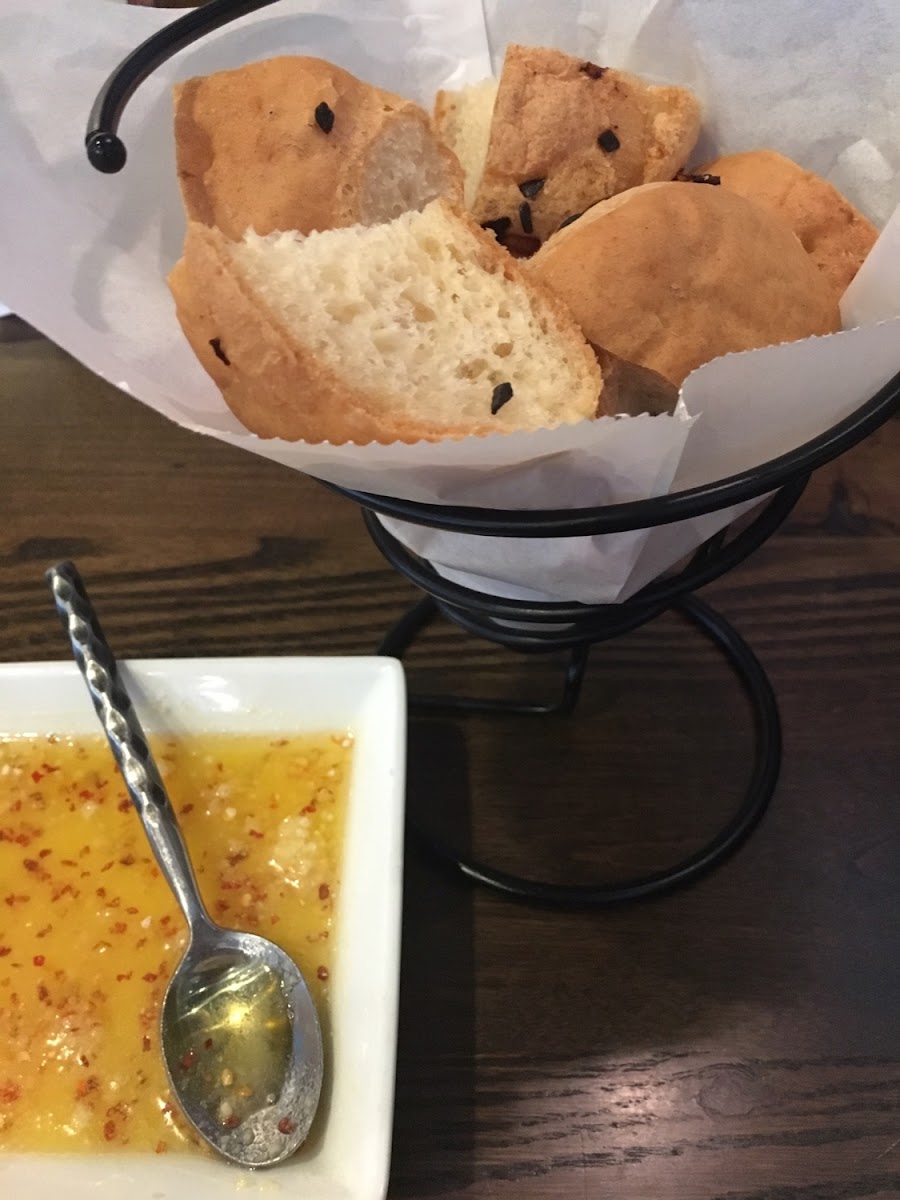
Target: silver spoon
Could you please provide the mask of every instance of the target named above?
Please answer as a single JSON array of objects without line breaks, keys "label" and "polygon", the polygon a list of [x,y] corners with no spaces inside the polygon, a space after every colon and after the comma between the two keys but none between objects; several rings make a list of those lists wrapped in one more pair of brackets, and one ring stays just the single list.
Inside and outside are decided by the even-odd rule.
[{"label": "silver spoon", "polygon": [[323,1073],[323,1047],[317,1012],[303,976],[289,955],[261,936],[223,929],[210,918],[201,898],[184,841],[145,736],[77,570],[66,561],[51,568],[46,576],[75,658],[158,863],[182,909],[189,928],[189,944],[167,988],[161,1012],[161,1043],[168,1077],[181,1109],[194,1128],[215,1150],[234,1163],[254,1167],[274,1165],[294,1153],[307,1136],[317,1108]]}]

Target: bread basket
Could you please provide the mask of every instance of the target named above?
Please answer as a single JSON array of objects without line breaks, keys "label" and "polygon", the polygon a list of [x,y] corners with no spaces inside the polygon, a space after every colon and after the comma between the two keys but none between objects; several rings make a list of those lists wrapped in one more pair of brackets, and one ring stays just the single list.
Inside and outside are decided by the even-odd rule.
[{"label": "bread basket", "polygon": [[[801,497],[812,472],[858,444],[900,409],[900,371],[855,411],[821,435],[757,467],[705,485],[654,498],[599,507],[521,511],[427,504],[325,484],[361,507],[371,539],[391,565],[426,594],[386,634],[376,653],[401,658],[424,628],[441,615],[470,634],[527,655],[566,650],[570,657],[560,697],[552,702],[504,701],[452,695],[410,695],[412,713],[498,713],[531,717],[570,715],[575,709],[593,644],[623,635],[671,610],[683,616],[721,652],[751,703],[756,751],[751,776],[741,804],[707,845],[671,867],[619,883],[559,884],[515,876],[479,861],[421,829],[416,830],[438,857],[471,879],[513,897],[568,908],[601,907],[644,898],[689,883],[730,856],[758,824],[775,790],[781,761],[781,731],[776,699],[767,675],[748,645],[724,618],[692,593],[739,564],[774,534]],[[515,599],[482,592],[450,580],[410,550],[386,527],[381,518],[488,539],[568,538],[649,530],[739,506],[751,506],[751,512],[705,541],[687,561],[618,604],[584,604]],[[98,170],[112,174],[123,167],[127,153],[117,131],[124,108],[136,88],[160,63],[205,34],[274,0],[213,0],[158,31],[127,57],[108,79],[91,110],[86,137],[87,157]]]}]

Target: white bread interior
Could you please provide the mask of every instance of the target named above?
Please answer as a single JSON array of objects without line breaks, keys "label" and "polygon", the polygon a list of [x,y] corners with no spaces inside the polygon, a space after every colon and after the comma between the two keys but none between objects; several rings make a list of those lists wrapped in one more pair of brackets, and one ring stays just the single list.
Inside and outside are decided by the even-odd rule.
[{"label": "white bread interior", "polygon": [[[247,427],[263,436],[335,442],[415,441],[554,426],[594,417],[603,380],[595,355],[566,309],[527,276],[491,235],[447,201],[437,199],[420,212],[408,212],[388,224],[352,227],[312,234],[248,232],[240,242],[230,242],[218,231],[195,223],[189,227],[184,260],[171,278],[182,326],[234,412]],[[513,393],[499,408],[496,389]],[[214,339],[220,355],[212,362],[208,347]]]},{"label": "white bread interior", "polygon": [[457,91],[442,91],[437,94],[434,116],[438,134],[444,144],[456,154],[464,173],[464,203],[469,210],[473,207],[480,185],[488,150],[494,106],[499,85],[499,79],[490,78]]}]

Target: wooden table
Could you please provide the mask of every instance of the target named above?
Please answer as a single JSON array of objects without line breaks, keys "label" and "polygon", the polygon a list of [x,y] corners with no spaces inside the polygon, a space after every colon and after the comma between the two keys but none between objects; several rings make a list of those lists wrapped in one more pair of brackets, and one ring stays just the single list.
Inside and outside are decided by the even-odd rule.
[{"label": "wooden table", "polygon": [[[785,728],[784,772],[768,818],[737,857],[692,889],[638,907],[592,914],[566,914],[510,904],[447,875],[410,845],[407,864],[402,997],[392,1197],[826,1200],[900,1197],[900,502],[900,421],[893,420],[868,442],[817,475],[786,529],[738,570],[705,591],[757,650],[778,691]],[[372,549],[355,507],[287,469],[176,428],[96,379],[16,320],[0,323],[0,660],[62,658],[65,649],[41,579],[47,563],[71,555],[83,569],[114,646],[122,656],[368,652],[416,593]],[[597,650],[579,712],[572,720],[416,722],[411,730],[410,804],[423,821],[471,823],[474,848],[500,864],[572,880],[667,864],[713,830],[740,795],[749,764],[750,733],[744,700],[720,660],[672,616]],[[560,683],[558,661],[524,660],[439,624],[409,659],[412,685],[503,693],[551,691]]]}]

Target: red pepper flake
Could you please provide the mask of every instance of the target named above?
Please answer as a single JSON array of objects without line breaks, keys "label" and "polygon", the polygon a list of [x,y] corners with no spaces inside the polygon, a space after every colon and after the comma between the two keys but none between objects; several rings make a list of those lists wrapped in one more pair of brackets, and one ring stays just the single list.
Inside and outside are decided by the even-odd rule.
[{"label": "red pepper flake", "polygon": [[193,811],[194,807],[194,803],[188,803],[183,805],[180,811],[180,815],[186,815]]},{"label": "red pepper flake", "polygon": [[43,858],[47,857],[53,852],[48,848],[44,848],[39,851],[39,858]]},{"label": "red pepper flake", "polygon": [[21,1096],[21,1089],[19,1085],[12,1081],[7,1080],[0,1084],[0,1103],[13,1103],[19,1100]]},{"label": "red pepper flake", "polygon": [[107,786],[109,781],[105,779],[97,781],[96,786],[99,790]]},{"label": "red pepper flake", "polygon": [[120,921],[116,921],[111,927],[111,931],[116,934],[121,934],[127,931],[127,923]]},{"label": "red pepper flake", "polygon": [[230,907],[228,903],[220,898],[215,901],[215,908],[216,912],[221,915],[228,911]]},{"label": "red pepper flake", "polygon": [[223,1123],[228,1128],[236,1128],[240,1123],[240,1118],[232,1112]]},{"label": "red pepper flake", "polygon": [[223,890],[239,890],[244,887],[244,883],[240,881],[230,880],[222,880],[220,885]]},{"label": "red pepper flake", "polygon": [[103,1130],[104,1138],[108,1141],[112,1141],[116,1135],[116,1127],[114,1121],[110,1120],[107,1120],[104,1125]]},{"label": "red pepper flake", "polygon": [[142,977],[143,981],[150,983],[156,982],[158,978],[157,974],[153,972],[146,972]]},{"label": "red pepper flake", "polygon": [[241,861],[247,858],[247,852],[244,850],[238,850],[228,855],[226,860],[232,867],[237,865]]},{"label": "red pepper flake", "polygon": [[30,872],[38,871],[39,867],[39,864],[37,860],[29,858],[23,859],[23,864],[26,870]]},{"label": "red pepper flake", "polygon": [[90,789],[85,788],[79,791],[79,798],[86,800],[92,800],[96,794]]},{"label": "red pepper flake", "polygon": [[196,1051],[191,1047],[182,1057],[179,1064],[183,1070],[189,1070],[195,1065],[197,1057]]},{"label": "red pepper flake", "polygon": [[33,962],[34,966],[39,967],[43,966],[45,962],[45,956],[40,954],[33,957]]},{"label": "red pepper flake", "polygon": [[262,839],[264,835],[262,832],[252,829],[248,831],[250,836],[256,839]]},{"label": "red pepper flake", "polygon": [[121,865],[129,866],[133,865],[136,860],[134,854],[129,854],[119,859]]},{"label": "red pepper flake", "polygon": [[[142,1048],[143,1052],[149,1052],[151,1049],[151,1041],[150,1036],[144,1035],[142,1039]],[[165,1112],[167,1107],[162,1110]]]},{"label": "red pepper flake", "polygon": [[15,836],[14,840],[16,844],[25,847],[30,845],[32,841],[31,836],[23,832],[21,832]]},{"label": "red pepper flake", "polygon": [[329,971],[324,965],[320,965],[317,970],[317,978],[322,981],[326,981],[329,977]]},{"label": "red pepper flake", "polygon": [[165,1103],[160,1111],[162,1115],[166,1116],[173,1114],[173,1106],[169,1103]]},{"label": "red pepper flake", "polygon": [[34,783],[40,782],[44,776],[44,773],[38,770],[33,770],[31,773],[31,778]]},{"label": "red pepper flake", "polygon": [[314,814],[317,810],[315,802],[311,802],[311,803],[305,806],[301,811],[302,814]]},{"label": "red pepper flake", "polygon": [[11,952],[11,947],[4,945],[0,947],[0,958],[8,956]]},{"label": "red pepper flake", "polygon": [[105,898],[107,894],[106,888],[102,886],[96,889],[96,895],[101,898]]},{"label": "red pepper flake", "polygon": [[125,798],[118,803],[117,807],[119,812],[125,813],[128,812],[131,806],[131,803],[129,799]]},{"label": "red pepper flake", "polygon": [[54,766],[47,763],[42,763],[42,769],[45,774],[51,774],[56,772],[62,769],[58,766]]},{"label": "red pepper flake", "polygon": [[204,1049],[208,1051],[213,1048],[213,1041],[210,1037],[204,1040]]},{"label": "red pepper flake", "polygon": [[330,895],[330,889],[328,883],[321,883],[318,890],[319,898],[322,900],[327,900]]},{"label": "red pepper flake", "polygon": [[272,914],[270,917],[270,924],[273,925],[277,924],[280,920],[280,917],[276,914]]},{"label": "red pepper flake", "polygon": [[91,1076],[79,1082],[76,1088],[76,1098],[83,1099],[89,1094],[99,1089],[99,1081],[96,1076]]},{"label": "red pepper flake", "polygon": [[156,1143],[155,1153],[159,1154],[163,1154],[168,1152],[168,1147],[165,1141],[161,1140]]},{"label": "red pepper flake", "polygon": [[136,915],[140,910],[136,907],[132,906],[128,906],[125,910],[127,914]]},{"label": "red pepper flake", "polygon": [[38,998],[41,1002],[45,1002],[49,996],[49,991],[44,984],[39,984],[37,991]]},{"label": "red pepper flake", "polygon": [[297,1126],[288,1118],[286,1117],[280,1120],[277,1126],[278,1132],[284,1135],[288,1135],[294,1132]]}]

